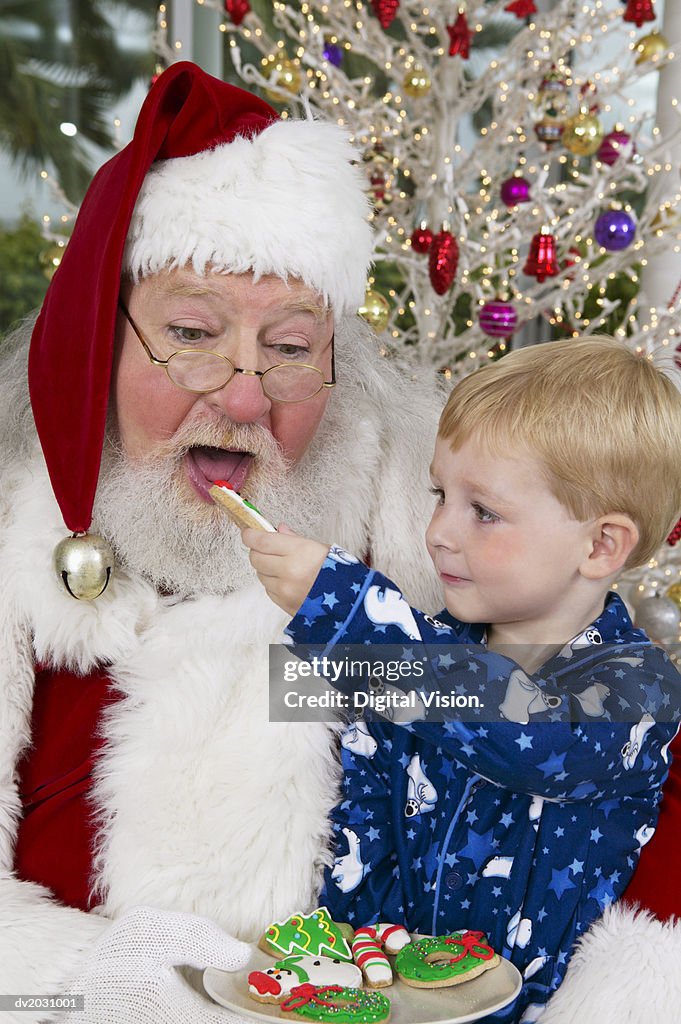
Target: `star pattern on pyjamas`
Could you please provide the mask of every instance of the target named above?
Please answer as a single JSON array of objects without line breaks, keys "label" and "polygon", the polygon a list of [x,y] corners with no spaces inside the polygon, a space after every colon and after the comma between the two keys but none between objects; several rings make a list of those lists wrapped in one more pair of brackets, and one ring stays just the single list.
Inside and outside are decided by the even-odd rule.
[{"label": "star pattern on pyjamas", "polygon": [[[375,717],[365,726],[376,750],[343,748],[344,800],[333,812],[337,862],[328,869],[322,898],[335,918],[357,925],[391,919],[425,935],[463,927],[487,931],[493,947],[510,957],[521,970],[536,964],[519,1000],[543,1003],[562,980],[575,939],[624,890],[641,846],[636,834],[655,825],[658,788],[668,769],[660,752],[680,715],[678,676],[630,621],[622,601],[613,595],[591,628],[599,632],[603,644],[569,643],[511,695],[508,660],[484,647],[485,628],[456,622],[444,611],[434,620],[406,604],[395,584],[358,563],[345,564],[341,556],[331,567],[328,559],[288,632],[295,644],[391,644],[410,665],[423,661],[433,674],[417,684],[424,695],[433,683],[457,695],[483,694],[487,714],[467,722],[453,716],[399,726]],[[492,711],[509,699],[511,715],[495,721]],[[414,623],[426,646],[419,649],[414,639]],[[647,732],[646,719],[658,715],[656,727]]]}]

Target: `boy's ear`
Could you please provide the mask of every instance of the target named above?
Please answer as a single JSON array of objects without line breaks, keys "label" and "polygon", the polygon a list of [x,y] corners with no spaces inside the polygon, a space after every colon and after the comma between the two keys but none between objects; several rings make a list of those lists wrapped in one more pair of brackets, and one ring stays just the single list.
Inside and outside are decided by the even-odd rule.
[{"label": "boy's ear", "polygon": [[594,522],[591,540],[591,550],[580,566],[579,572],[585,579],[599,580],[615,575],[622,569],[632,551],[639,541],[639,529],[628,515],[621,513],[610,513],[600,517]]}]

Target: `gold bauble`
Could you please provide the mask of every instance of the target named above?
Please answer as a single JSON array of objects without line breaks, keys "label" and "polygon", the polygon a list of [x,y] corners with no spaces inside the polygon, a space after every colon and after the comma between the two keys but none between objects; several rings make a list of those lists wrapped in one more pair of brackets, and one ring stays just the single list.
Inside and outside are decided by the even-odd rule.
[{"label": "gold bauble", "polygon": [[365,296],[363,305],[359,308],[358,313],[372,328],[377,333],[384,331],[388,324],[390,313],[390,306],[386,298],[379,292],[373,289],[367,289]]},{"label": "gold bauble", "polygon": [[679,232],[681,229],[681,211],[679,211],[671,205],[667,206],[666,205],[656,213],[651,222],[651,228],[655,231],[665,232],[670,231]]},{"label": "gold bauble", "polygon": [[403,81],[403,88],[406,94],[414,98],[418,98],[427,95],[431,88],[431,80],[429,76],[423,68],[419,66],[413,66],[406,74]]},{"label": "gold bauble", "polygon": [[659,63],[662,56],[666,55],[669,51],[669,43],[665,36],[660,32],[654,31],[640,39],[636,45],[635,49],[638,55],[635,61],[636,66],[652,60],[657,57],[657,63]]},{"label": "gold bauble", "polygon": [[[299,92],[302,79],[300,68],[297,62],[281,57],[269,58],[265,66],[264,73],[271,85],[295,95]],[[272,90],[266,89],[266,95],[275,102],[282,102],[281,94]]]},{"label": "gold bauble", "polygon": [[665,596],[675,602],[681,612],[681,582],[676,582],[669,587],[665,592]]},{"label": "gold bauble", "polygon": [[64,245],[55,244],[42,252],[39,257],[43,275],[50,281],[60,264],[65,249]]},{"label": "gold bauble", "polygon": [[596,116],[588,112],[583,111],[570,118],[565,122],[561,138],[562,143],[568,151],[578,156],[589,156],[595,153],[599,148],[604,136],[602,124]]},{"label": "gold bauble", "polygon": [[101,595],[107,587],[113,574],[114,558],[112,548],[105,539],[95,534],[74,534],[60,541],[54,552],[54,567],[60,581],[70,595],[79,600],[92,601]]}]

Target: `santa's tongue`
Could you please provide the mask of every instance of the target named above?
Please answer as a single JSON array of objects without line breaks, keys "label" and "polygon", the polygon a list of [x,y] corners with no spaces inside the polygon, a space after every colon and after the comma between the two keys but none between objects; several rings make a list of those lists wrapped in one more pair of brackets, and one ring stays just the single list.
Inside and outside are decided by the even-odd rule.
[{"label": "santa's tongue", "polygon": [[222,449],[209,447],[195,447],[191,453],[194,463],[207,481],[228,480],[237,492],[244,483],[254,457],[249,453],[238,451],[227,451]]}]

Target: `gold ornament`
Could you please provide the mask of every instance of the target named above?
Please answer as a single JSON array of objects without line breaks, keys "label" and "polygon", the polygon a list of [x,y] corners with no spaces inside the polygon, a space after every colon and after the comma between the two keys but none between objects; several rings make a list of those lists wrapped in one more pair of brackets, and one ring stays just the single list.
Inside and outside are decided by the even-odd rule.
[{"label": "gold ornament", "polygon": [[50,281],[60,264],[65,249],[65,245],[55,244],[42,252],[39,257],[42,268],[43,275]]},{"label": "gold ornament", "polygon": [[98,535],[79,533],[63,539],[56,547],[54,553],[54,566],[60,581],[71,596],[79,600],[92,601],[101,595],[107,587],[113,574],[114,564],[113,552],[108,542]]},{"label": "gold ornament", "polygon": [[604,133],[601,123],[595,115],[583,109],[580,113],[570,118],[565,122],[561,139],[562,143],[568,151],[578,156],[590,156],[598,150],[603,139]]},{"label": "gold ornament", "polygon": [[393,198],[392,188],[394,183],[394,178],[392,158],[385,150],[381,142],[377,141],[373,146],[365,151],[363,158],[366,165],[366,171],[369,182],[369,191],[372,198],[374,207],[377,211],[381,211],[392,202]]},{"label": "gold ornament", "polygon": [[665,204],[655,215],[651,222],[651,227],[654,231],[663,233],[669,231],[679,232],[681,228],[681,212],[679,212],[670,204]]},{"label": "gold ornament", "polygon": [[390,313],[390,305],[384,296],[379,292],[370,288],[366,291],[363,305],[359,308],[358,313],[372,328],[377,333],[384,331],[388,324]]},{"label": "gold ornament", "polygon": [[427,95],[431,88],[431,79],[425,70],[420,65],[414,65],[405,75],[403,82],[403,90],[410,96],[414,98],[419,98]]},{"label": "gold ornament", "polygon": [[[284,90],[294,95],[298,93],[300,89],[302,78],[299,64],[284,57],[274,56],[265,61],[264,74],[270,84],[280,90]],[[282,102],[281,94],[272,90],[266,89],[266,96],[276,102]]]},{"label": "gold ornament", "polygon": [[637,66],[657,58],[656,63],[659,63],[661,58],[669,52],[669,42],[662,33],[655,31],[641,38],[636,45],[635,49],[638,55],[635,61]]},{"label": "gold ornament", "polygon": [[681,582],[676,582],[669,587],[665,592],[665,596],[674,602],[678,607],[681,612]]}]

